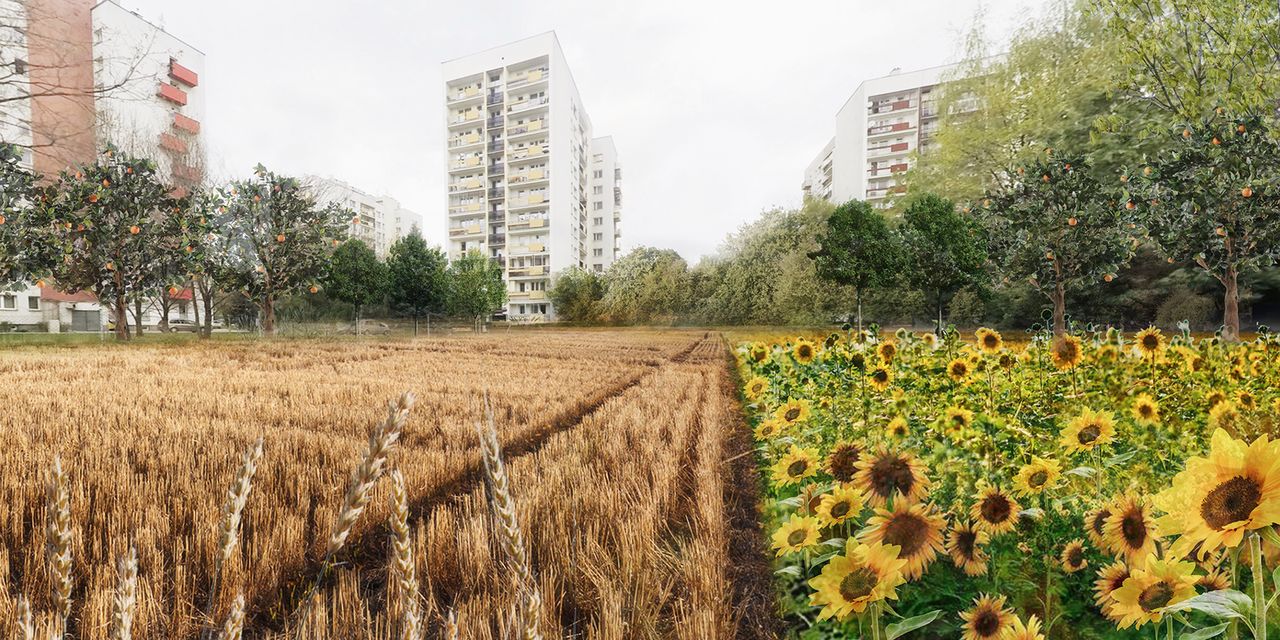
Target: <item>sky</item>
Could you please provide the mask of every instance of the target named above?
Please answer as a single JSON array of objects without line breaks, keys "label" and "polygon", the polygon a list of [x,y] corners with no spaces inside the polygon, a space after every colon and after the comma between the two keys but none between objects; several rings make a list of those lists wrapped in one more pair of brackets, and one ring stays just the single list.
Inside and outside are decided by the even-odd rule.
[{"label": "sky", "polygon": [[424,1],[396,0],[118,0],[123,5],[205,52],[205,133],[212,177],[242,177],[259,161],[278,173],[336,177],[374,194],[392,196],[424,218],[424,235],[433,243],[443,243],[446,224],[443,61],[551,30],[556,31],[597,136],[613,135],[623,167],[623,251],[642,245],[677,249],[690,263],[715,252],[727,235],[773,206],[799,206],[804,168],[834,134],[836,112],[864,79],[959,61],[962,39],[981,8],[988,35],[997,48],[1045,0],[899,0],[761,1],[659,0]]}]

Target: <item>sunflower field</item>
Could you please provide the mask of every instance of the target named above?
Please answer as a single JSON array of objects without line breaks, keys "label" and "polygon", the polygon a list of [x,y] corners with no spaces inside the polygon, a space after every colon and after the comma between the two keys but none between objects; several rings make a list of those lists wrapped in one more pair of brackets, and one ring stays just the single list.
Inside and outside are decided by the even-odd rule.
[{"label": "sunflower field", "polygon": [[1021,640],[1068,638],[1253,638],[1280,637],[1276,595],[1280,590],[1280,442],[1272,440],[1280,424],[1280,340],[1268,335],[1240,344],[1149,329],[1130,337],[1112,330],[1076,335],[1023,335],[1015,346],[994,330],[980,329],[972,338],[846,330],[825,337],[749,341],[735,346],[744,399],[764,478],[764,516],[789,638],[946,638]]}]

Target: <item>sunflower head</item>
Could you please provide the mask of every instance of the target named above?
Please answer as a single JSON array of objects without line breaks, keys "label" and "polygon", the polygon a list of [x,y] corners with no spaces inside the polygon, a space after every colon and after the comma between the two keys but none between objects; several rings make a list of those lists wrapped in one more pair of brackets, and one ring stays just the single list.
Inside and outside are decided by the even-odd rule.
[{"label": "sunflower head", "polygon": [[1122,587],[1124,583],[1130,576],[1130,569],[1124,561],[1117,561],[1098,569],[1097,578],[1094,582],[1095,602],[1106,617],[1115,621],[1119,620],[1112,615],[1114,604],[1113,593]]},{"label": "sunflower head", "polygon": [[1241,415],[1238,407],[1234,402],[1228,401],[1224,401],[1216,403],[1209,412],[1209,418],[1208,422],[1210,427],[1216,429],[1223,429],[1229,431],[1238,431],[1241,424]]},{"label": "sunflower head", "polygon": [[1149,327],[1139,332],[1135,337],[1135,341],[1137,349],[1144,357],[1153,358],[1164,350],[1165,340],[1160,330],[1154,327]]},{"label": "sunflower head", "polygon": [[982,489],[977,500],[971,509],[970,514],[979,528],[993,535],[997,535],[1013,530],[1016,526],[1021,506],[1010,496],[998,487],[989,486]]},{"label": "sunflower head", "polygon": [[749,360],[756,363],[763,363],[769,358],[769,349],[764,343],[756,342],[749,347],[748,354]]},{"label": "sunflower head", "polygon": [[910,433],[910,429],[908,421],[903,416],[896,416],[886,425],[885,434],[890,438],[897,439],[905,437]]},{"label": "sunflower head", "polygon": [[1080,414],[1069,422],[1066,428],[1062,431],[1060,441],[1065,450],[1069,453],[1092,450],[1096,446],[1112,442],[1115,432],[1114,419],[1111,413],[1106,411],[1095,411],[1089,408],[1084,408]]},{"label": "sunflower head", "polygon": [[821,523],[825,526],[837,525],[856,517],[861,513],[863,506],[863,499],[861,493],[852,487],[844,486],[838,486],[830,493],[823,496],[816,512]]},{"label": "sunflower head", "polygon": [[1232,588],[1231,581],[1229,575],[1222,571],[1216,569],[1210,571],[1204,575],[1197,578],[1196,586],[1202,589],[1206,592],[1227,590]]},{"label": "sunflower head", "polygon": [[884,391],[891,384],[893,377],[891,372],[885,365],[877,365],[868,376],[868,380],[873,387],[879,391]]},{"label": "sunflower head", "polygon": [[1085,530],[1088,537],[1093,544],[1101,549],[1113,552],[1116,551],[1110,547],[1106,541],[1106,523],[1113,513],[1111,504],[1109,502],[1087,512],[1084,518]]},{"label": "sunflower head", "polygon": [[1247,389],[1239,389],[1236,393],[1236,402],[1240,408],[1250,411],[1257,409],[1257,400],[1255,395]]},{"label": "sunflower head", "polygon": [[1135,422],[1142,425],[1153,426],[1160,423],[1159,405],[1151,395],[1144,393],[1135,398],[1132,408],[1132,414]]},{"label": "sunflower head", "polygon": [[887,341],[880,344],[877,348],[877,353],[883,362],[886,364],[892,363],[898,352],[897,344],[891,341]]},{"label": "sunflower head", "polygon": [[774,482],[780,486],[785,486],[799,483],[805,479],[814,476],[818,472],[817,455],[811,450],[792,445],[790,451],[775,464],[772,469]]},{"label": "sunflower head", "polygon": [[1142,498],[1130,494],[1117,499],[1112,505],[1111,512],[1104,524],[1104,539],[1108,548],[1124,555],[1132,566],[1137,566],[1156,551],[1156,533],[1150,510]]},{"label": "sunflower head", "polygon": [[817,349],[815,344],[804,338],[798,338],[792,347],[791,354],[794,360],[800,364],[809,364],[814,360],[817,354]]},{"label": "sunflower head", "polygon": [[1025,623],[1016,616],[1012,618],[1010,626],[1002,637],[1002,640],[1045,640],[1045,636],[1041,633],[1041,623],[1039,619],[1036,615],[1032,614],[1027,619]]},{"label": "sunflower head", "polygon": [[942,532],[946,521],[932,506],[919,503],[909,504],[904,501],[895,501],[892,510],[877,509],[876,514],[868,519],[866,527],[861,535],[866,543],[881,543],[898,547],[902,559],[907,562],[902,571],[907,580],[918,578],[944,549]]},{"label": "sunflower head", "polygon": [[1088,563],[1082,539],[1076,539],[1066,544],[1063,548],[1060,557],[1061,566],[1066,573],[1074,573],[1086,567]]},{"label": "sunflower head", "polygon": [[964,623],[962,627],[964,640],[992,640],[1001,638],[1012,624],[1015,617],[1012,611],[1004,607],[1006,596],[993,597],[985,594],[974,601],[974,607],[960,614]]},{"label": "sunflower head", "polygon": [[1015,491],[1023,495],[1036,495],[1053,486],[1061,474],[1061,466],[1057,461],[1033,456],[1032,462],[1024,466],[1018,473],[1014,480]]},{"label": "sunflower head", "polygon": [[968,522],[957,522],[948,533],[945,546],[956,567],[962,570],[966,575],[974,576],[987,574],[989,558],[982,547],[989,542],[989,534],[982,530],[976,528]]},{"label": "sunflower head", "polygon": [[928,494],[930,482],[924,472],[924,465],[910,453],[902,452],[882,448],[874,454],[864,457],[857,462],[857,472],[853,480],[863,491],[872,506],[882,506],[892,499],[898,503],[913,503],[923,499]]},{"label": "sunflower head", "polygon": [[820,523],[816,517],[794,514],[779,527],[772,536],[773,546],[779,557],[807,549],[819,543]]},{"label": "sunflower head", "polygon": [[984,327],[977,330],[975,334],[978,346],[984,353],[991,354],[999,353],[1003,345],[1002,335],[995,330]]},{"label": "sunflower head", "polygon": [[922,335],[920,339],[925,346],[931,349],[936,348],[938,344],[938,339],[935,333],[930,332]]},{"label": "sunflower head", "polygon": [[810,598],[810,605],[823,607],[818,616],[819,621],[831,618],[844,621],[853,614],[863,612],[868,605],[886,599],[897,599],[896,587],[906,582],[903,570],[907,562],[899,557],[900,549],[894,546],[876,543],[864,544],[851,537],[846,542],[845,553],[834,557],[824,566],[820,575],[807,583],[814,591]]},{"label": "sunflower head", "polygon": [[1112,613],[1118,620],[1117,625],[1123,629],[1132,626],[1141,626],[1151,622],[1160,622],[1166,608],[1194,596],[1196,578],[1193,574],[1195,563],[1153,558],[1147,560],[1145,568],[1134,568],[1121,587],[1112,593],[1114,603]]},{"label": "sunflower head", "polygon": [[802,422],[810,417],[811,413],[809,402],[805,400],[795,400],[789,399],[778,408],[775,412],[775,416],[786,428]]},{"label": "sunflower head", "polygon": [[761,397],[768,389],[768,380],[760,376],[755,376],[747,382],[744,388],[744,395],[750,400],[754,401]]},{"label": "sunflower head", "polygon": [[1055,339],[1051,348],[1051,357],[1055,366],[1060,369],[1071,369],[1077,366],[1082,361],[1083,353],[1080,338],[1068,334]]},{"label": "sunflower head", "polygon": [[968,359],[963,357],[958,357],[950,361],[947,367],[947,371],[948,375],[954,382],[963,384],[968,381],[972,372],[972,368]]},{"label": "sunflower head", "polygon": [[757,440],[770,440],[779,434],[782,430],[780,422],[775,418],[771,417],[762,421],[756,428],[754,434]]},{"label": "sunflower head", "polygon": [[972,424],[974,412],[958,406],[953,405],[945,409],[943,417],[943,428],[945,433],[949,436],[956,437],[965,433]]},{"label": "sunflower head", "polygon": [[858,469],[857,465],[862,455],[862,448],[856,443],[842,441],[835,445],[828,457],[827,464],[828,472],[838,481],[842,483],[853,482]]}]

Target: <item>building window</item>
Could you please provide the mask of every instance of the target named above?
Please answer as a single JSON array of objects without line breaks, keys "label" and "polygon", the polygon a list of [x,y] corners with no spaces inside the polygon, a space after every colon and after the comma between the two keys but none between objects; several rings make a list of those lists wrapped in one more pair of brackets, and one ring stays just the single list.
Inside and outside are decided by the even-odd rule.
[{"label": "building window", "polygon": [[593,188],[593,193],[597,195],[599,195],[603,193],[603,186],[601,185],[595,185]]},{"label": "building window", "polygon": [[593,241],[602,241],[603,239],[603,233],[594,233],[593,236]]},{"label": "building window", "polygon": [[595,271],[598,272],[602,272],[603,270],[603,266],[601,263],[597,263],[593,265]]},{"label": "building window", "polygon": [[601,201],[595,201],[594,204],[594,209],[597,210],[602,210],[603,208],[603,202]]},{"label": "building window", "polygon": [[0,297],[0,309],[7,310],[16,310],[17,306],[17,299],[15,295],[11,294],[5,294]]},{"label": "building window", "polygon": [[603,177],[603,171],[598,169],[593,171],[593,177],[596,179],[602,179]]},{"label": "building window", "polygon": [[41,307],[40,306],[40,296],[28,296],[28,310],[33,311],[39,311]]},{"label": "building window", "polygon": [[595,248],[594,250],[593,248],[593,257],[602,257],[603,255],[603,249],[599,248]]},{"label": "building window", "polygon": [[603,224],[603,217],[595,217],[593,221],[594,226],[599,226]]}]

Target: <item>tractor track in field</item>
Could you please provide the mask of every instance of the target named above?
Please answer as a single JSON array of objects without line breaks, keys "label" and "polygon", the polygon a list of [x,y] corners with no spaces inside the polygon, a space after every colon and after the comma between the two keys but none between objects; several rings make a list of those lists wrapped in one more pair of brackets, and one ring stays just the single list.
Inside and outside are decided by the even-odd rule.
[{"label": "tractor track in field", "polygon": [[[657,362],[647,363],[636,373],[590,395],[586,400],[558,415],[541,426],[502,443],[501,452],[504,463],[508,464],[517,458],[538,453],[554,436],[576,428],[611,400],[621,396],[667,365],[685,363],[691,360],[704,361],[705,356],[697,352],[708,342],[720,343],[720,339],[707,332],[680,351]],[[384,593],[386,584],[387,543],[389,528],[386,522],[368,529],[341,554],[337,562],[347,565],[362,565],[372,570],[365,571],[363,589],[366,596]],[[484,486],[484,468],[482,460],[477,460],[446,482],[410,501],[410,524],[420,522],[434,507],[447,502],[454,502]],[[297,611],[303,604],[301,598],[306,591],[298,587],[309,587],[319,574],[323,564],[323,558],[313,558],[297,571],[306,579],[294,583],[295,589],[282,600],[292,603],[287,611]],[[279,611],[255,611],[250,613],[251,628],[280,632],[284,630],[288,618]],[[370,613],[375,615],[381,608],[383,598],[369,597]],[[324,590],[332,585],[336,575],[331,572],[314,597],[323,597]]]}]

